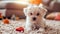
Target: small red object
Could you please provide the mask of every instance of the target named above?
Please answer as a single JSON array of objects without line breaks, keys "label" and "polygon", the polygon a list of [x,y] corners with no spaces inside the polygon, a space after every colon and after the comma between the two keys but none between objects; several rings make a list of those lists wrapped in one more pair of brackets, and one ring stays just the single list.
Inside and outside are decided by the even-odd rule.
[{"label": "small red object", "polygon": [[23,27],[19,27],[15,29],[17,30],[15,31],[24,32],[24,28]]},{"label": "small red object", "polygon": [[57,15],[55,18],[55,20],[60,20],[60,15]]}]

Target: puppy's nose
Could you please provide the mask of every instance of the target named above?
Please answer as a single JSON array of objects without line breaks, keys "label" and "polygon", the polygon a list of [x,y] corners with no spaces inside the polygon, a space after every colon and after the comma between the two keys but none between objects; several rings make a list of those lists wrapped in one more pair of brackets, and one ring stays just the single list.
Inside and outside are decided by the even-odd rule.
[{"label": "puppy's nose", "polygon": [[35,21],[36,19],[34,16],[33,20]]}]

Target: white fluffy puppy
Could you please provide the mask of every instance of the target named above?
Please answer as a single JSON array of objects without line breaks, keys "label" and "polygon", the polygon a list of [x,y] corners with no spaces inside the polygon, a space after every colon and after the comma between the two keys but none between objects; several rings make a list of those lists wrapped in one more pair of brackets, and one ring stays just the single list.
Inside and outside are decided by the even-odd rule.
[{"label": "white fluffy puppy", "polygon": [[40,28],[45,28],[45,23],[43,18],[47,10],[44,8],[37,6],[29,6],[25,8],[24,9],[24,13],[26,17],[26,23],[25,27],[26,31],[38,30]]}]

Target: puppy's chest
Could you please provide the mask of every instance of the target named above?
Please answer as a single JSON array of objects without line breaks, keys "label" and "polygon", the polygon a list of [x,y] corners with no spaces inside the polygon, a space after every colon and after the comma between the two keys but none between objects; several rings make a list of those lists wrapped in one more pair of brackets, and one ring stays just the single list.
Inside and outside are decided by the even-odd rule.
[{"label": "puppy's chest", "polygon": [[36,23],[32,25],[32,29],[34,30],[38,30],[41,26],[40,23]]}]

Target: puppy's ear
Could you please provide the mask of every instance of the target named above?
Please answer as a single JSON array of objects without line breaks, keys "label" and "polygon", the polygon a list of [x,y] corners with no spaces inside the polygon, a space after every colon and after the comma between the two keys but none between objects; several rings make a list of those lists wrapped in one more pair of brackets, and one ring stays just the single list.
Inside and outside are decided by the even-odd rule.
[{"label": "puppy's ear", "polygon": [[25,8],[23,10],[26,17],[27,12],[27,8]]},{"label": "puppy's ear", "polygon": [[45,16],[47,11],[47,9],[43,8],[39,8],[41,9],[40,12],[42,16]]}]

